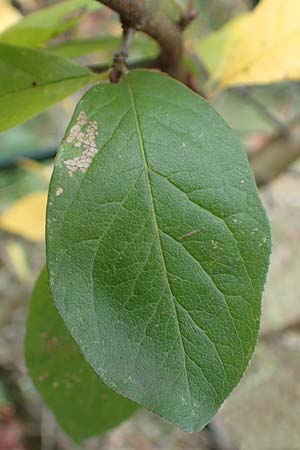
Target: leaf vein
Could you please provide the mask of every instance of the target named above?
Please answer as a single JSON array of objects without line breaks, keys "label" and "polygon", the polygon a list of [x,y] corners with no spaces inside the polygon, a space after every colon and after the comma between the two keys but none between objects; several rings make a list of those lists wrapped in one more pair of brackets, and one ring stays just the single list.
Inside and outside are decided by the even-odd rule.
[{"label": "leaf vein", "polygon": [[[158,172],[151,168],[150,170],[157,175],[165,179],[173,186],[183,194],[184,194],[189,201],[195,205],[208,213],[215,218],[223,222],[223,223],[234,240],[236,245],[236,248],[242,261],[245,272],[252,290],[252,293],[255,294],[255,292],[253,284],[248,272],[246,265],[239,248],[238,242],[234,234],[224,218],[204,207],[190,198],[189,194],[188,194],[171,181],[170,179],[165,177]],[[247,300],[246,300],[249,304],[252,307],[251,303]]]},{"label": "leaf vein", "polygon": [[132,87],[131,86],[129,78],[127,78],[128,88],[129,93],[131,100],[138,136],[139,138],[140,148],[144,162],[145,168],[150,201],[153,220],[157,235],[160,257],[164,271],[166,282],[172,301],[173,308],[181,344],[186,382],[187,387],[189,394],[189,399],[190,409],[192,412],[192,403],[191,396],[192,398],[190,383],[187,369],[186,356],[187,356],[182,337],[182,333],[179,320],[178,313],[176,307],[175,298],[170,285],[167,272],[166,265],[162,249],[162,243],[161,243],[159,231],[153,199],[153,195],[149,175],[149,167],[142,134],[141,128],[135,103],[135,100]]}]

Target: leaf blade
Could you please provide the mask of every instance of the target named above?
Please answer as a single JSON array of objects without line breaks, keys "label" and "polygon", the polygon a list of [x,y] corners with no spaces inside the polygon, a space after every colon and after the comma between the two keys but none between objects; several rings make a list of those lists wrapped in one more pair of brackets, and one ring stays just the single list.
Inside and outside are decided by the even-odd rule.
[{"label": "leaf blade", "polygon": [[67,433],[79,444],[83,441],[93,436],[101,434],[114,427],[134,413],[138,406],[119,396],[106,387],[100,380],[83,358],[58,313],[54,305],[48,286],[48,275],[44,267],[37,281],[31,297],[25,343],[25,355],[28,371],[37,389],[56,416],[57,420]]},{"label": "leaf blade", "polygon": [[[120,38],[115,36],[99,36],[99,37],[74,40],[54,45],[48,47],[48,50],[57,54],[71,58],[75,58],[94,53],[101,53],[103,58],[109,62],[118,48],[120,43]],[[129,60],[133,60],[139,58],[154,58],[158,52],[157,45],[149,39],[139,37],[134,40],[132,44],[132,48]]]},{"label": "leaf blade", "polygon": [[[109,386],[188,431],[197,431],[208,422],[243,374],[255,346],[259,325],[261,293],[268,265],[270,238],[268,226],[245,155],[239,143],[225,124],[205,102],[175,81],[156,73],[133,71],[122,84],[111,86],[101,85],[87,93],[79,104],[59,152],[51,184],[47,232],[48,263],[51,289],[58,308],[76,341],[81,342],[87,359],[99,375]],[[92,123],[96,128],[92,138],[97,148],[87,166],[80,165],[85,151],[75,149],[74,130],[84,135]],[[89,326],[85,339],[75,325],[82,315]],[[58,199],[54,194],[60,186],[64,192]],[[71,297],[77,308],[71,307]]]},{"label": "leaf blade", "polygon": [[3,131],[25,121],[33,116],[46,109],[85,86],[94,79],[94,75],[87,69],[72,62],[65,58],[50,54],[41,50],[17,47],[4,44],[0,44],[0,93],[1,97],[0,102],[0,131]]},{"label": "leaf blade", "polygon": [[[25,17],[16,24],[3,31],[0,35],[0,42],[13,45],[25,47],[32,47],[41,46],[51,39],[68,30],[77,24],[79,19],[88,11],[92,8],[92,4],[91,0],[68,0],[33,13]],[[95,3],[98,9],[99,6]]]}]

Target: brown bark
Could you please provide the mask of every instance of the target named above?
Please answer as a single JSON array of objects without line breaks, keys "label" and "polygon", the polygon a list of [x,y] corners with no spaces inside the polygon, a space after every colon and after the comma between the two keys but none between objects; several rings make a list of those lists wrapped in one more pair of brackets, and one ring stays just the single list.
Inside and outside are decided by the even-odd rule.
[{"label": "brown bark", "polygon": [[151,37],[159,44],[161,53],[158,62],[160,69],[178,80],[186,82],[186,72],[182,62],[183,52],[183,47],[182,30],[180,26],[170,20],[168,16],[161,11],[158,3],[151,0],[98,0],[103,4],[109,7],[120,15],[120,19],[124,26],[139,30]]},{"label": "brown bark", "polygon": [[282,173],[286,171],[290,165],[300,157],[300,126],[298,124],[291,127],[288,134],[284,133],[280,133],[276,136],[271,138],[260,150],[249,156],[249,160],[255,176],[256,182],[258,187],[265,185]]}]

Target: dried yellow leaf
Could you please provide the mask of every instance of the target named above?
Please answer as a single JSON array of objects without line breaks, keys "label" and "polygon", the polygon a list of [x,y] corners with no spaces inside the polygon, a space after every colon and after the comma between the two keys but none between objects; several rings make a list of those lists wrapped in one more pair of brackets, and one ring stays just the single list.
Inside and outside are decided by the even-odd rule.
[{"label": "dried yellow leaf", "polygon": [[211,71],[212,79],[219,81],[222,87],[243,84],[257,84],[278,82],[284,80],[300,80],[300,7],[299,0],[262,0],[256,8],[251,12],[231,21],[217,32],[202,40],[198,46],[199,52]]},{"label": "dried yellow leaf", "polygon": [[22,17],[20,13],[9,2],[5,0],[0,0],[0,32],[4,31],[5,29],[14,24]]},{"label": "dried yellow leaf", "polygon": [[29,172],[31,172],[38,175],[41,179],[47,183],[47,185],[49,184],[53,167],[50,165],[45,166],[45,165],[33,160],[25,158],[20,158],[18,161],[18,165]]},{"label": "dried yellow leaf", "polygon": [[14,240],[10,240],[6,243],[5,247],[9,260],[10,265],[14,273],[18,278],[18,279],[24,283],[30,282],[32,275],[30,271],[26,254],[23,245],[22,245]]},{"label": "dried yellow leaf", "polygon": [[43,192],[41,193],[33,193],[23,197],[3,212],[0,216],[0,227],[6,231],[19,235],[29,240],[36,241],[43,241],[45,233],[45,221],[46,211],[47,193]]}]

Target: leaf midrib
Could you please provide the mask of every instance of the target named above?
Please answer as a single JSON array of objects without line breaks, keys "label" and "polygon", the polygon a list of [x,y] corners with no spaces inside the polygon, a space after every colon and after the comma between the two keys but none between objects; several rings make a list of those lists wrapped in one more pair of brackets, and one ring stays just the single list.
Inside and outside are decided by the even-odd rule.
[{"label": "leaf midrib", "polygon": [[172,307],[175,315],[178,333],[180,340],[183,358],[184,366],[184,371],[186,380],[186,384],[189,394],[189,401],[190,411],[192,411],[192,397],[189,378],[187,369],[186,354],[182,337],[181,328],[175,301],[175,297],[172,291],[168,276],[166,265],[163,252],[158,223],[157,221],[152,189],[149,174],[149,167],[140,123],[137,111],[135,99],[132,87],[130,81],[129,76],[126,79],[133,112],[140,146],[140,148],[144,165],[149,196],[154,227],[156,232],[160,257],[162,264],[167,285],[172,301]]}]

